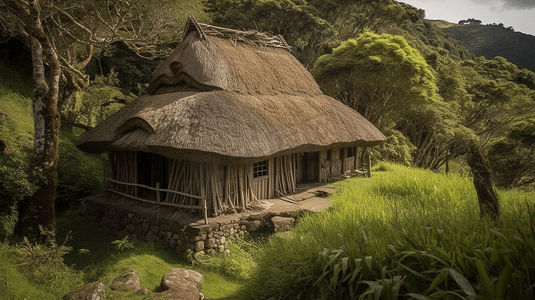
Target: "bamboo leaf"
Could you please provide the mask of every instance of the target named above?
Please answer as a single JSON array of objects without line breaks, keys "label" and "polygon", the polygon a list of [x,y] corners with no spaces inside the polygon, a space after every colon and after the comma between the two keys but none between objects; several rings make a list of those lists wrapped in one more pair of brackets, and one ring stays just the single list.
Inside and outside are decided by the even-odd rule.
[{"label": "bamboo leaf", "polygon": [[331,279],[331,284],[330,284],[332,288],[335,288],[337,286],[338,282],[338,278],[340,270],[340,264],[335,264],[334,266],[334,270],[333,277]]},{"label": "bamboo leaf", "polygon": [[383,290],[383,286],[379,285],[377,285],[374,289],[374,300],[379,300],[381,296]]},{"label": "bamboo leaf", "polygon": [[368,269],[368,271],[370,271],[371,273],[372,269],[372,258],[371,256],[367,256],[366,258],[365,256],[365,262]]},{"label": "bamboo leaf", "polygon": [[453,269],[449,269],[449,273],[450,275],[456,282],[463,291],[463,292],[469,296],[476,296],[477,294],[473,288],[468,280],[461,274],[455,270]]},{"label": "bamboo leaf", "polygon": [[445,268],[440,271],[440,272],[435,278],[434,280],[429,287],[426,293],[427,294],[428,294],[432,291],[443,281],[447,278],[449,271],[448,273],[448,269]]},{"label": "bamboo leaf", "polygon": [[493,297],[495,294],[495,288],[492,283],[490,278],[489,277],[486,272],[485,267],[481,261],[477,260],[476,264],[481,282],[485,290],[487,295],[485,296],[489,297]]},{"label": "bamboo leaf", "polygon": [[350,279],[349,283],[351,283],[355,280],[356,276],[360,273],[360,270],[363,269],[359,267],[355,269],[352,273],[351,279]]},{"label": "bamboo leaf", "polygon": [[343,257],[341,261],[342,265],[342,274],[345,275],[347,271],[348,267],[348,259],[350,258],[346,257]]},{"label": "bamboo leaf", "polygon": [[503,269],[498,278],[496,286],[496,298],[502,299],[505,297],[506,289],[507,291],[509,281],[512,276],[511,264],[507,264],[505,268]]},{"label": "bamboo leaf", "polygon": [[411,293],[407,293],[406,296],[409,296],[418,300],[431,300],[431,299],[423,295],[419,294]]},{"label": "bamboo leaf", "polygon": [[402,267],[411,273],[423,279],[431,281],[432,279],[428,276],[422,274],[403,264],[400,264],[401,268]]},{"label": "bamboo leaf", "polygon": [[372,294],[373,294],[374,289],[371,287],[369,287],[365,292],[360,295],[359,300],[361,300],[365,299],[366,296]]},{"label": "bamboo leaf", "polygon": [[447,291],[439,291],[429,295],[429,298],[432,299],[438,299],[442,298],[447,295],[451,294],[453,292]]}]

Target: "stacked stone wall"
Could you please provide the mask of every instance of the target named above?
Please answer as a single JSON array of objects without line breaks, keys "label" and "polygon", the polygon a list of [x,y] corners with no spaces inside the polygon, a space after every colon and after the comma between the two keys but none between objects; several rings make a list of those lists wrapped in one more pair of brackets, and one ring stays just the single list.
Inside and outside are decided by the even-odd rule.
[{"label": "stacked stone wall", "polygon": [[107,230],[114,236],[121,239],[127,237],[137,240],[159,243],[174,249],[179,256],[185,255],[186,251],[190,249],[196,252],[210,250],[224,250],[227,244],[227,241],[230,236],[238,236],[244,234],[248,228],[243,222],[232,220],[225,224],[214,224],[191,227],[183,226],[171,221],[158,219],[158,216],[152,217],[143,216],[133,212],[121,211],[115,208],[103,206],[93,203],[86,205],[83,210],[88,220],[98,223]]}]

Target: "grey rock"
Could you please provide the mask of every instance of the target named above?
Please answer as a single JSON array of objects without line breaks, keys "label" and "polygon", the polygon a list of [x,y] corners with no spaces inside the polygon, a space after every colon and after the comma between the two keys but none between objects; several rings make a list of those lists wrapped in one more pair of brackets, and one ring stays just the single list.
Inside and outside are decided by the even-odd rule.
[{"label": "grey rock", "polygon": [[161,293],[156,293],[151,295],[149,299],[155,299],[169,297],[170,299],[185,300],[197,300],[205,298],[201,293],[203,278],[200,273],[186,269],[172,269],[168,274],[164,275],[161,281],[160,288],[164,291]]},{"label": "grey rock", "polygon": [[294,227],[295,219],[288,217],[282,217],[276,216],[271,218],[275,231],[285,230],[289,230],[293,228]]},{"label": "grey rock", "polygon": [[262,228],[263,226],[263,225],[262,221],[258,220],[250,220],[252,221],[248,221],[245,225],[246,227],[242,229],[249,231],[249,232],[253,232],[258,230]]},{"label": "grey rock", "polygon": [[216,241],[214,238],[209,238],[206,242],[206,243],[205,247],[208,248],[215,248],[217,246]]},{"label": "grey rock", "polygon": [[146,236],[146,241],[151,242],[155,242],[157,240],[157,236],[154,235],[152,231],[149,231]]},{"label": "grey rock", "polygon": [[153,226],[150,226],[150,229],[152,233],[156,235],[158,234],[160,230],[159,226],[155,225],[151,225]]},{"label": "grey rock", "polygon": [[105,287],[103,283],[98,282],[94,282],[83,286],[68,293],[63,297],[63,300],[105,300]]},{"label": "grey rock", "polygon": [[131,290],[132,291],[136,291],[140,290],[139,276],[137,272],[133,269],[129,269],[119,276],[112,279],[111,283],[110,284],[110,288],[113,290],[127,291]]},{"label": "grey rock", "polygon": [[198,241],[196,242],[195,243],[195,252],[198,252],[204,250],[205,246],[204,241]]}]

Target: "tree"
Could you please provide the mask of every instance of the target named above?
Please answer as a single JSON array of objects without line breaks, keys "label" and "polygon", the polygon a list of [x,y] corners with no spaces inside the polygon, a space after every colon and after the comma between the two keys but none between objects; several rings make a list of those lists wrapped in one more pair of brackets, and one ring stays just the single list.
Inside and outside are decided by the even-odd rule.
[{"label": "tree", "polygon": [[474,178],[473,179],[474,186],[476,191],[480,208],[480,215],[482,218],[488,216],[498,225],[501,223],[501,219],[498,199],[492,184],[492,174],[490,164],[482,148],[472,139],[470,142],[470,151],[467,160],[472,172]]},{"label": "tree", "polygon": [[495,175],[496,181],[499,186],[507,189],[511,188],[531,186],[535,181],[535,121],[531,120],[518,124],[504,137],[490,147],[488,156],[492,164],[492,169]]},{"label": "tree", "polygon": [[386,34],[379,35],[369,32],[361,35],[356,39],[349,39],[333,50],[332,54],[328,54],[320,57],[314,67],[312,73],[324,91],[359,112],[380,129],[396,123],[410,111],[440,100],[437,93],[436,80],[430,68],[423,57],[414,48],[410,47],[403,37]]},{"label": "tree", "polygon": [[[437,80],[431,68],[417,50],[409,46],[403,37],[384,34],[365,33],[358,38],[345,41],[330,54],[320,57],[312,72],[325,92],[356,110],[383,131],[393,133],[397,131],[403,133],[414,146],[412,165],[436,170],[458,153],[455,149],[463,146],[470,131],[461,125],[454,104],[442,100],[436,87]],[[409,149],[399,145],[388,149]],[[398,143],[403,140],[398,137],[394,139]],[[405,155],[400,155],[401,160],[405,159]],[[449,94],[456,94],[453,90]]]},{"label": "tree", "polygon": [[293,48],[294,54],[307,68],[312,66],[317,58],[324,53],[329,53],[332,47],[338,46],[341,41],[355,37],[365,31],[378,31],[389,26],[400,24],[405,21],[423,18],[423,10],[419,10],[411,6],[392,0],[371,1],[367,0],[259,0],[204,0],[206,10],[216,25],[224,26],[246,30],[254,29],[275,34],[282,34]]},{"label": "tree", "polygon": [[16,229],[18,233],[35,241],[46,242],[55,231],[54,197],[57,181],[59,114],[57,110],[61,76],[65,76],[68,85],[77,85],[88,78],[80,71],[97,48],[102,48],[116,41],[121,41],[139,53],[151,56],[162,54],[158,46],[176,40],[179,29],[169,12],[171,1],[157,4],[141,0],[85,0],[69,1],[37,0],[0,0],[0,27],[4,32],[25,41],[31,50],[32,61],[34,133],[34,142],[32,164],[39,168],[41,175],[36,183],[37,191],[30,197],[25,198],[19,205],[19,221]]},{"label": "tree", "polygon": [[459,103],[461,116],[465,126],[472,129],[481,139],[483,146],[491,144],[508,133],[512,127],[520,122],[535,118],[535,92],[525,84],[530,84],[532,72],[520,72],[516,66],[502,57],[496,57],[490,60],[479,57],[472,61],[464,61],[461,70],[466,86],[466,90],[470,96]]}]

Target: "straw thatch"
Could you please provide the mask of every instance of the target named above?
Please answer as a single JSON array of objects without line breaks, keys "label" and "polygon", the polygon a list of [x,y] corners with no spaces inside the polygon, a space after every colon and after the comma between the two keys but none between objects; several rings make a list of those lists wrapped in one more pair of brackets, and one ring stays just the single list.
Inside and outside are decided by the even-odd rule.
[{"label": "straw thatch", "polygon": [[202,32],[186,30],[187,34],[184,39],[154,74],[149,85],[149,94],[180,90],[187,86],[201,90],[210,90],[219,89],[242,93],[279,94],[277,93],[318,95],[322,93],[317,84],[309,72],[281,45],[287,43],[280,37],[271,37],[254,32],[243,32],[216,27],[208,25],[195,23],[207,30]]},{"label": "straw thatch", "polygon": [[245,163],[273,156],[297,152],[316,151],[336,146],[374,146],[384,141],[385,137],[379,130],[359,114],[333,98],[323,95],[310,73],[288,52],[286,43],[279,37],[271,37],[252,32],[227,31],[190,20],[187,25],[185,38],[154,75],[149,87],[151,94],[142,96],[82,136],[78,144],[79,149],[90,152],[125,150],[151,152],[171,158],[220,164]]},{"label": "straw thatch", "polygon": [[335,144],[340,146],[351,145],[373,146],[383,141],[384,137],[376,128],[359,114],[343,104],[327,96],[289,95],[247,95],[221,91],[209,92],[180,92],[142,96],[106,120],[101,125],[85,134],[78,143],[78,147],[87,152],[99,152],[111,150],[126,150],[152,152],[173,158],[181,158],[196,161],[226,163],[233,158],[244,159],[252,159],[293,152],[315,151]]}]

